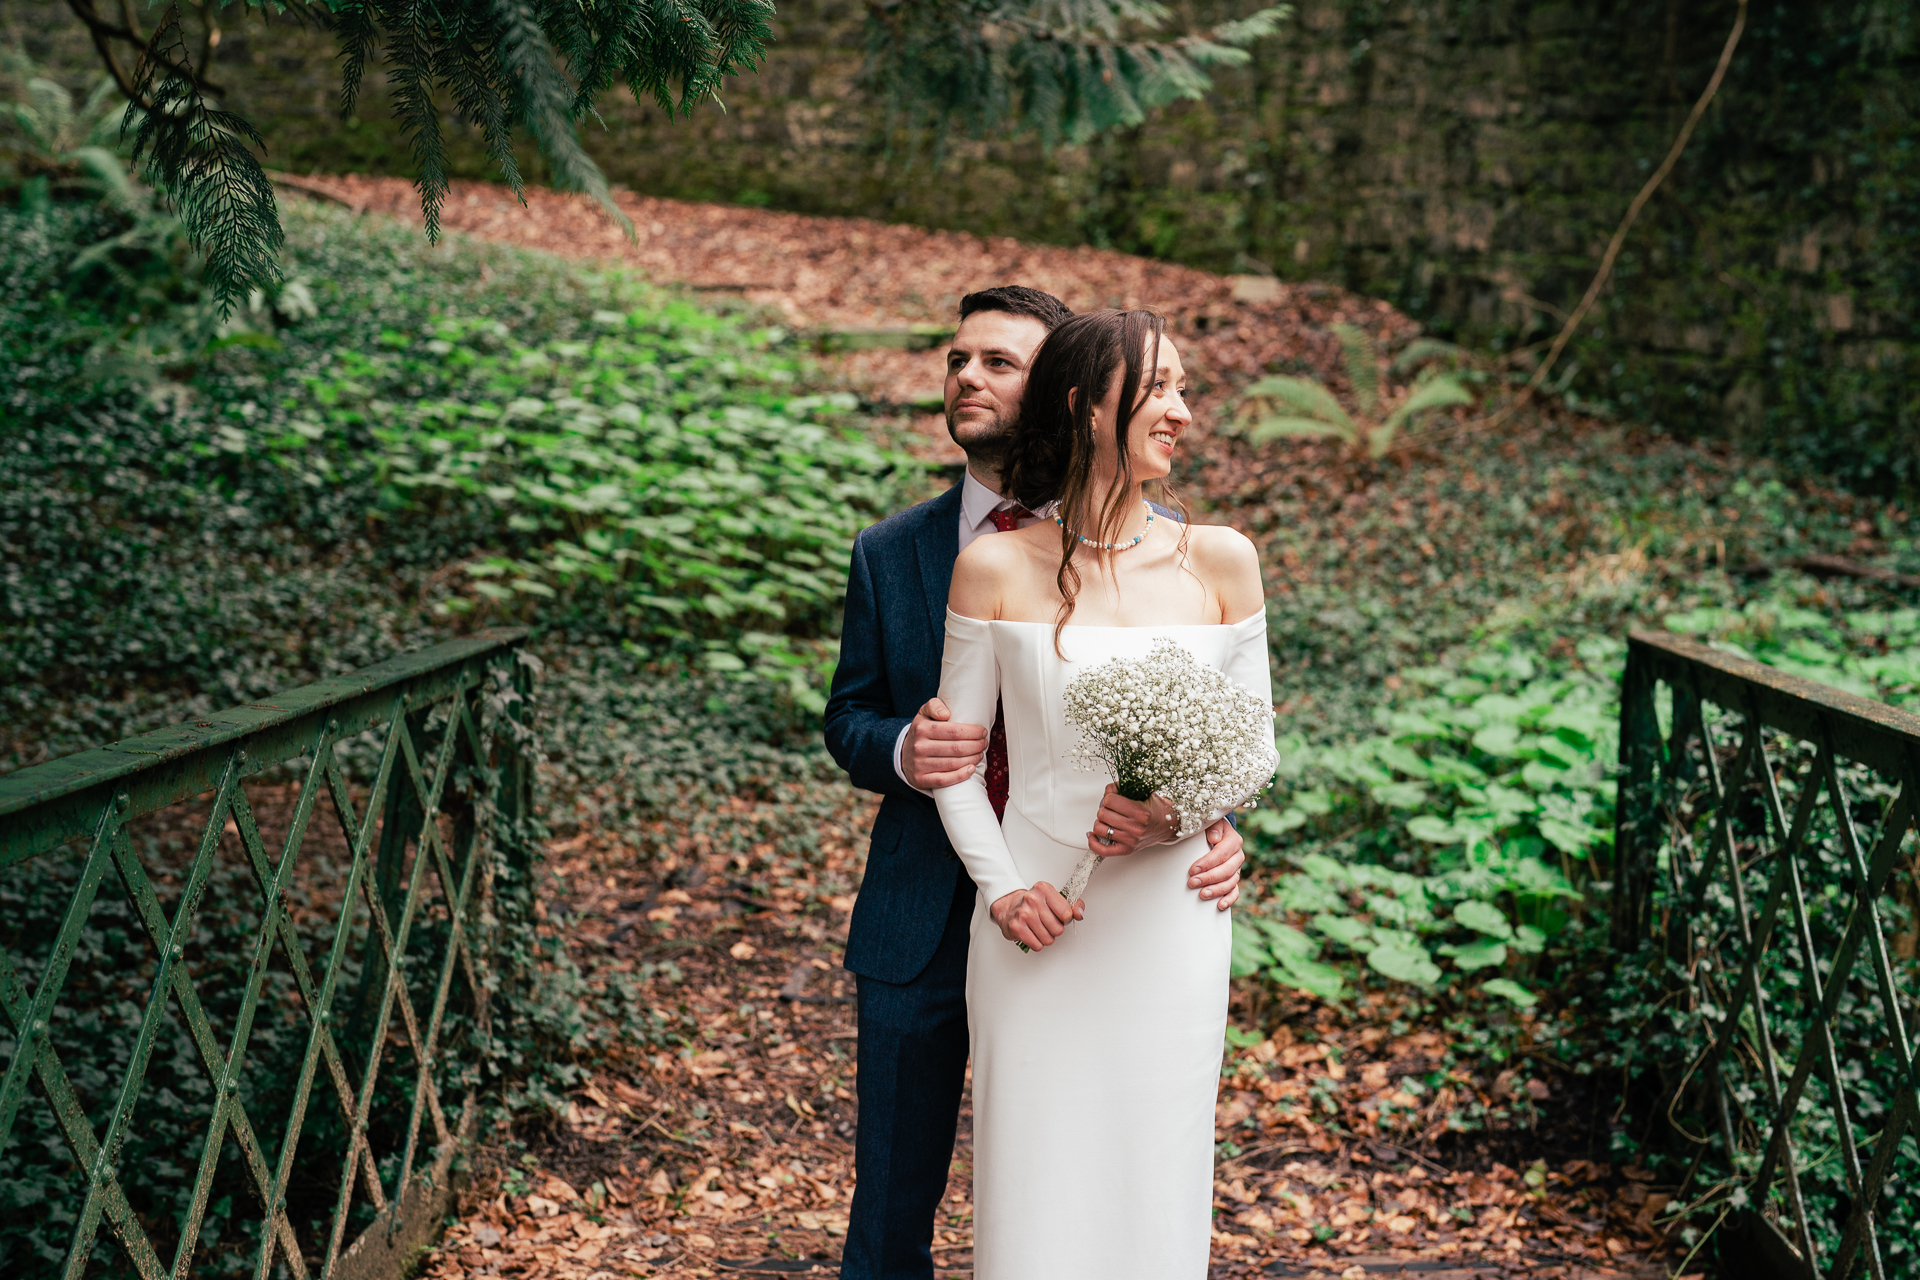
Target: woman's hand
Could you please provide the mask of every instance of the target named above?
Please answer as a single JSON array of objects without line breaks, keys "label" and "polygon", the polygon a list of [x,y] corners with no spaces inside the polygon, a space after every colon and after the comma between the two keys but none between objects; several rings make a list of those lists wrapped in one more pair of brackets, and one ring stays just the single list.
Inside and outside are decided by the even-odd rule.
[{"label": "woman's hand", "polygon": [[1045,882],[1038,882],[1032,888],[1008,893],[990,905],[990,916],[1006,938],[1035,951],[1045,948],[1061,935],[1072,920],[1084,918],[1084,901],[1069,903],[1060,890]]},{"label": "woman's hand", "polygon": [[1142,848],[1172,841],[1178,832],[1177,814],[1163,797],[1156,794],[1144,803],[1131,800],[1119,794],[1115,785],[1108,783],[1093,828],[1088,834],[1088,849],[1104,857],[1124,856]]}]

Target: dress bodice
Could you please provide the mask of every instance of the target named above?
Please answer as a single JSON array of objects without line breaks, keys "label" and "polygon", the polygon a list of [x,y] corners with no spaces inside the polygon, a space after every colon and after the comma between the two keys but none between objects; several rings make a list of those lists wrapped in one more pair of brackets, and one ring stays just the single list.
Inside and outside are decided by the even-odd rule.
[{"label": "dress bodice", "polygon": [[[948,610],[940,694],[955,722],[992,725],[997,701],[1005,720],[1009,773],[1008,809],[1061,845],[1083,847],[1109,777],[1076,768],[1069,759],[1080,732],[1066,723],[1064,693],[1068,684],[1088,667],[1116,657],[1145,658],[1155,638],[1171,637],[1200,662],[1212,666],[1271,705],[1271,687],[1264,615],[1257,614],[1236,624],[1139,627],[1069,626],[1060,631],[1056,653],[1054,624],[972,619]],[[983,759],[972,780],[934,793],[949,837],[988,902],[1029,885],[1015,865],[986,796]]]}]

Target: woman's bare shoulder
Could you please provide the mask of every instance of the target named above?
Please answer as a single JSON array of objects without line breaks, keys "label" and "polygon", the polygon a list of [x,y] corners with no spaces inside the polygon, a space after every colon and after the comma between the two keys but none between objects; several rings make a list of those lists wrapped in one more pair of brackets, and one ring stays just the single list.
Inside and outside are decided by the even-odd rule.
[{"label": "woman's bare shoulder", "polygon": [[1016,538],[1003,535],[989,535],[978,538],[962,551],[955,562],[950,586],[949,605],[954,611],[968,617],[991,619],[999,616],[999,607],[1004,587],[1010,576],[1018,572],[1024,562],[1024,554]]},{"label": "woman's bare shoulder", "polygon": [[1250,568],[1257,572],[1259,555],[1252,541],[1240,531],[1227,525],[1197,523],[1188,526],[1189,549],[1198,570],[1214,569],[1226,572],[1241,571]]},{"label": "woman's bare shoulder", "polygon": [[1223,623],[1236,623],[1262,610],[1262,580],[1257,550],[1251,540],[1238,530],[1224,525],[1195,525],[1190,527],[1189,540],[1191,563],[1195,573],[1219,601]]}]

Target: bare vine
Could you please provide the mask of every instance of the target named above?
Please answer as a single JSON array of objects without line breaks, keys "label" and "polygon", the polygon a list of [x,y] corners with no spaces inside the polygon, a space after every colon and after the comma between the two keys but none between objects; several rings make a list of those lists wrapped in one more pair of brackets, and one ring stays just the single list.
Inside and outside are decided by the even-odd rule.
[{"label": "bare vine", "polygon": [[1557,334],[1548,351],[1521,392],[1496,413],[1487,417],[1406,437],[1392,449],[1395,453],[1448,434],[1501,426],[1532,400],[1593,305],[1610,277],[1628,235],[1647,203],[1674,169],[1704,114],[1720,89],[1747,22],[1749,0],[1738,0],[1737,14],[1711,78],[1675,138],[1665,158],[1636,195],[1610,241],[1600,265],[1581,300]]}]

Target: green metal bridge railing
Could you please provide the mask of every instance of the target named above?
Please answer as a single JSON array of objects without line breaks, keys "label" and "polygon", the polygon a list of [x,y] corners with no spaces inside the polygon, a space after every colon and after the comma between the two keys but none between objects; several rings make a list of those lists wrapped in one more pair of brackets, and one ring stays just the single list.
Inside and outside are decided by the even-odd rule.
[{"label": "green metal bridge railing", "polygon": [[[23,884],[57,894],[72,889],[55,926],[38,931],[0,913],[0,1004],[13,1042],[0,1085],[0,1174],[28,1129],[56,1130],[72,1163],[62,1193],[73,1223],[64,1256],[41,1241],[42,1273],[187,1277],[206,1266],[208,1202],[224,1186],[226,1271],[238,1239],[256,1279],[390,1275],[434,1233],[450,1197],[454,1162],[476,1130],[478,1073],[459,1060],[488,1034],[489,903],[495,869],[513,859],[528,800],[522,630],[500,629],[453,641],[214,715],[0,777],[0,888]],[[69,1061],[76,1010],[103,910],[113,911],[110,877],[126,898],[143,961],[111,979],[145,989],[112,1053]],[[171,1090],[205,1101],[188,1123],[205,1125],[202,1150],[172,1152],[180,1183],[156,1199],[150,1167],[132,1180],[123,1158],[155,1102],[149,1077],[161,1043],[178,1045],[166,1069],[196,1060],[210,1086]],[[215,965],[203,916],[212,884],[238,885],[245,954]],[[293,800],[279,848],[264,840],[248,788],[277,778]],[[139,821],[199,827],[190,860],[166,867]],[[256,1030],[271,1018],[293,1029],[280,1063],[259,1064]],[[328,880],[312,819],[325,807],[339,828]],[[243,975],[237,988],[203,989],[196,971]],[[125,1257],[93,1256],[104,1225]],[[208,802],[204,824],[190,810]]]},{"label": "green metal bridge railing", "polygon": [[[1920,799],[1920,717],[1667,633],[1635,631],[1630,638],[1623,699],[1613,924],[1617,949],[1661,943],[1680,998],[1702,1016],[1704,1046],[1661,1102],[1681,1146],[1695,1148],[1688,1183],[1715,1176],[1738,1248],[1764,1276],[1912,1275],[1913,1252],[1889,1259],[1880,1224],[1899,1207],[1887,1187],[1898,1159],[1911,1177],[1920,1076],[1902,1007],[1919,992],[1910,935],[1890,950],[1885,925],[1897,913],[1911,930],[1914,871],[1901,857]],[[1669,729],[1662,733],[1661,686],[1670,697]]]}]

